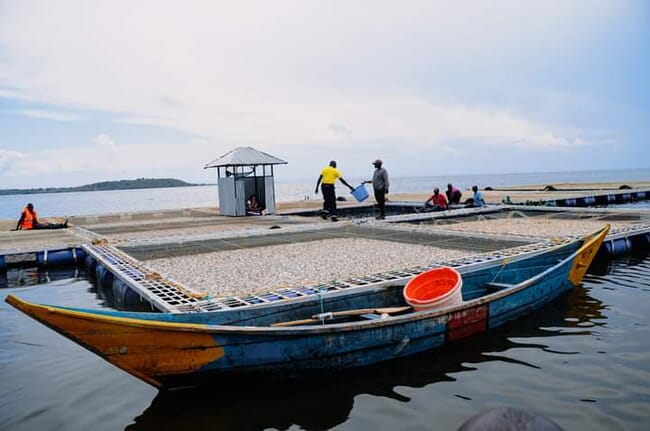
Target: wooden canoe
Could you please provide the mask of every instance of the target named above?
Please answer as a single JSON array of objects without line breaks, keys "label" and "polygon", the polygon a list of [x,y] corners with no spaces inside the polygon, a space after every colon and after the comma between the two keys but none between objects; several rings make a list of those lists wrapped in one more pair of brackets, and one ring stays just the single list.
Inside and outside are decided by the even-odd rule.
[{"label": "wooden canoe", "polygon": [[[373,291],[352,294],[333,308],[324,310],[350,319],[335,320],[330,324],[323,319],[292,325],[281,324],[301,320],[313,320],[313,314],[302,308],[289,306],[237,324],[214,324],[200,313],[183,315],[183,321],[171,319],[163,313],[144,313],[147,318],[135,318],[140,314],[78,309],[49,305],[33,304],[10,295],[5,299],[8,303],[127,372],[157,387],[172,387],[209,380],[242,376],[255,376],[266,378],[365,366],[417,353],[494,328],[540,307],[579,284],[609,230],[608,225],[581,240],[579,248],[561,258],[551,252],[486,271],[463,274],[463,302],[459,305],[423,311],[408,310],[399,289],[384,289],[381,293]],[[388,310],[392,312],[377,314],[373,310]]]}]

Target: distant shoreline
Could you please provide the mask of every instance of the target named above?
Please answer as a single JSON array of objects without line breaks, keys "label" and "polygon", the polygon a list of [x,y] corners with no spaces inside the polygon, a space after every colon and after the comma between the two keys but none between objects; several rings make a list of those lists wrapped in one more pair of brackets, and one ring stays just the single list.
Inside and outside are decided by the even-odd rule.
[{"label": "distant shoreline", "polygon": [[[0,220],[14,220],[14,227],[21,210],[27,202],[33,202],[41,218],[56,217],[95,216],[110,214],[142,213],[149,214],[188,208],[207,208],[216,213],[216,208],[219,204],[217,184],[211,184],[198,187],[151,188],[142,190],[114,190],[109,192],[87,193],[44,193],[36,195],[0,195]],[[453,182],[462,192],[465,199],[471,197],[471,184],[478,184],[488,203],[500,203],[508,197],[514,203],[555,199],[577,198],[581,196],[619,192],[620,185],[627,185],[635,189],[643,189],[650,193],[650,170],[639,175],[617,175],[610,179],[603,175],[596,175],[592,178],[577,178],[573,179],[533,176],[509,177],[504,179],[495,176],[483,177],[477,176],[455,177]],[[296,209],[314,209],[322,206],[322,194],[314,195],[314,182],[302,183],[275,183],[276,211],[284,211]],[[391,178],[389,201],[402,201],[423,202],[429,197],[434,186],[444,189],[447,182],[446,178],[436,177],[417,179]],[[340,205],[355,205],[357,201],[341,186],[336,194],[347,199]],[[365,203],[373,205],[374,201],[372,188],[367,186],[370,197]],[[501,191],[502,188],[530,189],[528,191]],[[556,191],[543,191],[548,185],[553,185]],[[565,191],[577,189],[594,189],[587,191]],[[489,186],[494,189],[489,191],[484,189]]]},{"label": "distant shoreline", "polygon": [[0,195],[42,194],[51,193],[82,192],[121,190],[160,188],[205,186],[209,184],[195,184],[172,178],[139,178],[134,180],[124,180],[100,182],[74,187],[33,188],[29,189],[0,189]]}]

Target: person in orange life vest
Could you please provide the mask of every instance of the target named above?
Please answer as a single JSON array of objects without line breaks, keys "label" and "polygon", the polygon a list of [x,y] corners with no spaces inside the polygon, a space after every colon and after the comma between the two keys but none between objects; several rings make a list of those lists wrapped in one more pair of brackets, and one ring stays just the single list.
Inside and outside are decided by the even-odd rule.
[{"label": "person in orange life vest", "polygon": [[318,189],[320,184],[324,200],[323,205],[323,209],[320,216],[325,219],[330,216],[332,221],[338,221],[336,214],[336,197],[334,185],[337,179],[352,191],[355,189],[343,179],[342,174],[336,167],[337,166],[336,161],[330,161],[329,166],[323,168],[317,181],[315,193],[318,194]]},{"label": "person in orange life vest", "polygon": [[430,196],[424,204],[425,209],[432,211],[439,211],[448,209],[447,199],[446,199],[445,195],[439,193],[439,188],[433,188],[433,195]]},{"label": "person in orange life vest", "polygon": [[68,219],[63,223],[40,223],[36,212],[34,208],[32,203],[28,203],[24,208],[19,219],[16,228],[13,230],[25,230],[48,229],[60,229],[68,227]]}]

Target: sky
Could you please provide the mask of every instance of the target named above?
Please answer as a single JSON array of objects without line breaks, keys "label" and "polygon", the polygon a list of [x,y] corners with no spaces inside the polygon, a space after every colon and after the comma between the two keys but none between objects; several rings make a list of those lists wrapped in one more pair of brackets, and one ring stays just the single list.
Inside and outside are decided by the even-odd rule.
[{"label": "sky", "polygon": [[391,176],[453,175],[642,168],[649,168],[650,112],[650,2],[617,0],[439,1],[325,0],[269,1],[64,1],[0,0],[0,188],[75,186],[100,181],[148,177],[172,177],[194,182],[214,182],[215,172],[202,166],[238,146],[252,146],[289,162],[275,169],[276,180],[315,179],[329,160],[336,160],[345,178],[371,176],[371,162],[380,157]]}]

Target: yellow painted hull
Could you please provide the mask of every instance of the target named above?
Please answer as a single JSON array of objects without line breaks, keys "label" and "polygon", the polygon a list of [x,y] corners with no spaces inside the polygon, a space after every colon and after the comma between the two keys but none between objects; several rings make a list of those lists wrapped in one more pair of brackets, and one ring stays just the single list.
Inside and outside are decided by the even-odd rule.
[{"label": "yellow painted hull", "polygon": [[140,378],[155,386],[162,386],[155,376],[191,374],[213,361],[223,356],[223,349],[215,343],[213,336],[205,331],[205,325],[193,324],[180,324],[91,315],[79,312],[26,302],[10,294],[6,300],[11,305],[95,353],[112,364],[135,376]]}]

